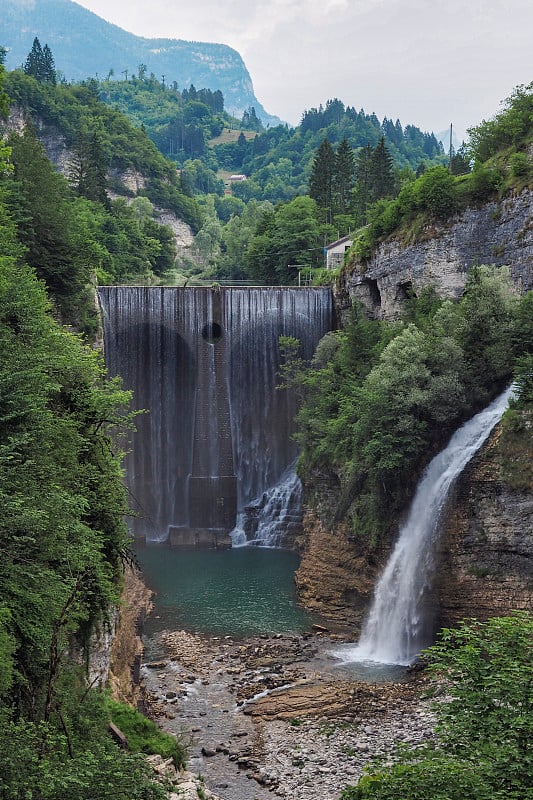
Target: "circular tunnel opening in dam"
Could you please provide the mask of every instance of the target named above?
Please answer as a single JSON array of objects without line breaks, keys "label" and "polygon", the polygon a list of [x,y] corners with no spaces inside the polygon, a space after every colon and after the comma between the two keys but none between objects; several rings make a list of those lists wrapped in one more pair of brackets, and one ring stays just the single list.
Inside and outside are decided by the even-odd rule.
[{"label": "circular tunnel opening in dam", "polygon": [[223,334],[222,328],[219,323],[215,322],[208,322],[203,326],[201,333],[203,339],[210,344],[215,344],[222,338]]}]

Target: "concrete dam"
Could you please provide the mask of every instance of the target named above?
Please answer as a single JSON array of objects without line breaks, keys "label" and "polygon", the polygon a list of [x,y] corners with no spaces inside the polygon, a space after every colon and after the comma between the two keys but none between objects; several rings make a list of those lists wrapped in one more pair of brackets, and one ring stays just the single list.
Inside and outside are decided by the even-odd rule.
[{"label": "concrete dam", "polygon": [[297,402],[293,392],[279,387],[280,357],[279,336],[290,336],[300,340],[300,356],[310,360],[320,338],[333,327],[333,301],[331,291],[325,288],[259,288],[111,286],[98,288],[104,326],[105,361],[110,375],[122,375],[124,387],[133,391],[133,408],[145,410],[136,419],[136,428],[125,464],[131,506],[136,514],[131,523],[132,534],[149,542],[169,541],[174,546],[222,547],[231,545],[230,533],[239,524],[238,543],[281,544],[283,525],[277,525],[275,540],[257,532],[258,519],[267,507],[290,522],[297,518],[298,508],[285,509],[283,505],[300,504],[293,467],[298,451],[292,438]]}]

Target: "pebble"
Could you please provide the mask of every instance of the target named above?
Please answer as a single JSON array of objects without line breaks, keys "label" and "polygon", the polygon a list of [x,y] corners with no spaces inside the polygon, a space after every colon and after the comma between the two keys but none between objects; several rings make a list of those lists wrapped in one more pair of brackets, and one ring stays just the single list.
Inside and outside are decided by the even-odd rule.
[{"label": "pebble", "polygon": [[[253,781],[257,784],[257,796],[298,800],[337,800],[346,785],[356,783],[366,765],[378,755],[392,762],[397,744],[422,742],[433,738],[434,719],[427,702],[400,688],[396,690],[385,687],[374,694],[361,692],[356,683],[346,698],[346,706],[332,718],[306,718],[305,711],[296,719],[262,718],[246,719],[238,709],[259,693],[289,684],[296,685],[321,682],[322,676],[306,667],[318,648],[316,636],[302,637],[279,635],[239,643],[209,640],[180,630],[167,635],[166,642],[170,657],[184,677],[179,679],[201,687],[217,684],[216,702],[210,706],[213,712],[231,714],[227,728],[210,731],[209,711],[197,710],[194,717],[209,717],[191,730],[206,761],[204,778],[207,784],[211,763],[217,777],[210,786],[223,791],[224,799],[231,800],[241,795],[233,787],[231,774],[237,764],[244,782]],[[160,673],[160,694],[168,703],[176,693],[166,690],[163,682],[169,682],[170,674]],[[216,797],[207,793],[207,785],[201,784],[206,797]],[[328,647],[321,635],[320,647]],[[202,742],[203,733],[208,742]]]}]

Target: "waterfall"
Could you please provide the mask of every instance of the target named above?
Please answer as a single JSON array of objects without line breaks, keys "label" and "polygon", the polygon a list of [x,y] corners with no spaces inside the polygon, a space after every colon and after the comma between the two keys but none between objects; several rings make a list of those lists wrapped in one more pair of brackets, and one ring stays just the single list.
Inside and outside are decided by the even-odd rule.
[{"label": "waterfall", "polygon": [[346,661],[407,665],[413,662],[422,648],[430,644],[433,636],[433,613],[435,606],[432,596],[433,580],[435,572],[435,552],[439,526],[445,502],[452,484],[485,441],[507,408],[512,389],[508,388],[484,410],[465,423],[452,437],[447,447],[432,460],[426,469],[417,488],[406,522],[402,527],[390,558],[376,586],[371,608],[358,644],[336,654]]},{"label": "waterfall", "polygon": [[[297,407],[294,392],[277,390],[280,366],[279,338],[281,334],[299,339],[302,358],[310,359],[320,338],[332,328],[333,312],[331,290],[322,288],[100,287],[99,296],[104,324],[104,349],[109,374],[123,376],[124,386],[134,392],[134,407],[147,410],[137,418],[131,449],[125,460],[126,478],[136,516],[131,525],[134,535],[150,541],[182,540],[186,543],[211,541],[208,531],[230,532],[236,525],[237,515],[244,526],[246,515],[262,503],[263,516],[270,512],[277,531],[268,542],[280,544],[284,533],[299,515],[299,485],[291,467],[298,453],[292,438]],[[289,480],[292,490],[280,488]]]},{"label": "waterfall", "polygon": [[299,532],[302,520],[301,506],[302,488],[301,483],[295,471],[295,464],[292,464],[281,477],[280,481],[246,506],[238,516],[236,526],[231,533],[232,542],[234,547],[249,545],[275,548],[281,546],[285,537],[289,534]]}]

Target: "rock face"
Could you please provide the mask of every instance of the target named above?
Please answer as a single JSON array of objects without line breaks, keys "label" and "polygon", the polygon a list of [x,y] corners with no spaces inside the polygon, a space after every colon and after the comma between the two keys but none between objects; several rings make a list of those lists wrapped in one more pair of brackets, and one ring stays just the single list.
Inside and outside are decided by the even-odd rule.
[{"label": "rock face", "polygon": [[[516,609],[532,610],[533,602],[533,440],[531,420],[526,422],[515,438],[511,455],[506,457],[501,424],[495,431],[483,449],[465,469],[452,491],[445,514],[439,544],[437,586],[438,626],[450,626],[467,617],[482,619],[498,615],[505,615]],[[367,610],[376,578],[388,555],[386,547],[381,552],[364,553],[348,535],[342,524],[327,530],[314,513],[308,512],[303,516],[307,542],[296,578],[300,599],[308,607],[337,623],[359,625]],[[509,476],[509,465],[515,476]]]},{"label": "rock face", "polygon": [[108,651],[109,659],[109,671],[107,682],[102,685],[110,685],[114,699],[135,705],[139,695],[139,674],[143,647],[140,635],[144,620],[151,609],[151,592],[144,584],[135,568],[127,567],[124,574],[124,585],[113,638]]},{"label": "rock face", "polygon": [[417,295],[425,286],[432,285],[440,296],[456,298],[462,294],[468,269],[477,264],[509,265],[514,284],[522,291],[533,289],[533,191],[528,190],[499,202],[490,202],[478,209],[470,208],[447,224],[430,228],[425,231],[424,240],[411,245],[404,245],[396,240],[381,244],[365,266],[357,265],[344,276],[339,295],[341,300],[360,300],[375,318],[394,319],[400,315],[403,302],[413,290]]},{"label": "rock face", "polygon": [[[73,159],[72,152],[67,145],[65,137],[53,126],[45,124],[39,117],[33,116],[32,121],[36,128],[38,137],[45,151],[46,155],[58,172],[68,179]],[[110,169],[108,176],[121,193],[109,190],[108,194],[111,199],[115,199],[120,196],[124,196],[128,202],[141,191],[146,188],[147,182],[146,176],[131,168],[122,170]],[[172,230],[178,254],[185,255],[194,241],[194,235],[189,225],[178,217],[170,210],[154,207],[155,215],[159,224],[169,226]],[[6,134],[14,132],[22,135],[26,122],[26,116],[22,109],[12,106],[8,118],[3,125]]]},{"label": "rock face", "polygon": [[341,523],[328,529],[316,514],[308,510],[304,514],[304,535],[307,541],[299,568],[295,576],[299,599],[309,609],[319,613],[336,625],[352,627],[358,627],[362,620],[377,576],[378,566],[374,557],[363,551],[350,538],[345,525]]},{"label": "rock face", "polygon": [[[446,521],[440,544],[440,568],[438,578],[441,625],[451,625],[468,616],[483,619],[497,615],[505,615],[514,610],[531,610],[533,606],[533,481],[530,477],[522,482],[521,488],[512,488],[505,476],[501,461],[500,437],[496,432],[480,455],[473,460],[461,477],[450,500]],[[531,435],[522,443],[531,456]]]}]

